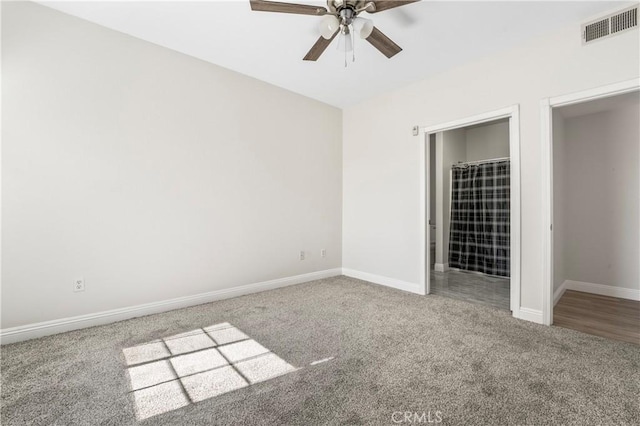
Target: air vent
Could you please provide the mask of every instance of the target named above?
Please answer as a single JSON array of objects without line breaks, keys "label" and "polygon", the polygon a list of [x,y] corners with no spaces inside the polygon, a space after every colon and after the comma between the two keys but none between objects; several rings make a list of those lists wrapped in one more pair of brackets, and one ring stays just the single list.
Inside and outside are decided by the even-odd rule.
[{"label": "air vent", "polygon": [[638,26],[638,8],[636,7],[634,8],[618,14],[611,17],[610,20],[611,34],[623,31]]},{"label": "air vent", "polygon": [[615,35],[628,30],[638,27],[638,6],[633,7],[608,15],[582,25],[582,36],[583,44],[587,44],[596,40]]},{"label": "air vent", "polygon": [[601,20],[591,24],[586,25],[584,31],[584,38],[585,42],[589,42],[609,35],[609,30],[610,20],[608,17],[607,19]]}]

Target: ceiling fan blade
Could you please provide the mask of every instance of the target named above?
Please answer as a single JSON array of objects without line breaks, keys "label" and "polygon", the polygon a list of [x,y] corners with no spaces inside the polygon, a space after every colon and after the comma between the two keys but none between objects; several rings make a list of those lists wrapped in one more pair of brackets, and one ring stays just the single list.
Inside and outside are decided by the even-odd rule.
[{"label": "ceiling fan blade", "polygon": [[321,16],[327,14],[327,9],[323,7],[307,5],[261,0],[250,0],[251,10],[256,11],[286,13]]},{"label": "ceiling fan blade", "polygon": [[315,61],[319,58],[340,31],[336,31],[329,40],[322,37],[319,38],[306,55],[302,60],[309,61]]},{"label": "ceiling fan blade", "polygon": [[402,0],[398,1],[394,0],[378,0],[376,1],[372,1],[375,5],[375,10],[371,11],[367,10],[370,13],[375,13],[380,12],[394,8],[417,2],[421,0]]},{"label": "ceiling fan blade", "polygon": [[365,39],[388,58],[392,57],[401,51],[403,49],[399,46],[374,26],[372,33]]}]

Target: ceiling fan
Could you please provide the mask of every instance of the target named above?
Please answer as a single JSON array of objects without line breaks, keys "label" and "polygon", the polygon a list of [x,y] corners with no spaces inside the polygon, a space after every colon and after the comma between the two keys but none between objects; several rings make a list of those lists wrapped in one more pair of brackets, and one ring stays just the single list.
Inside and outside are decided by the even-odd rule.
[{"label": "ceiling fan", "polygon": [[307,61],[316,61],[339,33],[343,36],[345,45],[345,52],[353,50],[353,42],[352,37],[354,32],[359,33],[360,37],[366,40],[388,58],[393,57],[403,49],[374,26],[372,21],[358,16],[361,12],[376,13],[419,1],[419,0],[398,1],[394,0],[327,0],[327,7],[287,3],[263,0],[250,0],[251,10],[258,11],[323,16],[320,26],[321,36],[309,51],[303,59]]}]

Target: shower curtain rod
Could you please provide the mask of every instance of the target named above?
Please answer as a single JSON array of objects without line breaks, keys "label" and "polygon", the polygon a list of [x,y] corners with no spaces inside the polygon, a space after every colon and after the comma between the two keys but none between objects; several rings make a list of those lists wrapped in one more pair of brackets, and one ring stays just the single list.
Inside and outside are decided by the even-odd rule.
[{"label": "shower curtain rod", "polygon": [[465,167],[471,165],[486,163],[496,162],[510,160],[510,157],[501,157],[503,158],[498,158],[482,160],[466,162],[459,162],[452,165],[452,167]]}]

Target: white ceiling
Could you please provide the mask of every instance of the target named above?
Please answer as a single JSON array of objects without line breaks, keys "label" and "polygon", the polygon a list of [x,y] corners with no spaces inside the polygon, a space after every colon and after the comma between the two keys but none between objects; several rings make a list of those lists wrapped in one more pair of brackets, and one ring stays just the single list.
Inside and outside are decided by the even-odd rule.
[{"label": "white ceiling", "polygon": [[[371,18],[379,29],[405,50],[391,59],[387,59],[364,40],[356,39],[356,62],[344,68],[344,53],[336,50],[336,39],[317,62],[304,62],[302,58],[319,37],[317,26],[321,18],[312,16],[257,12],[251,11],[248,0],[236,1],[182,2],[151,1],[141,2],[39,2],[61,11],[239,72],[324,102],[340,107],[351,105],[367,98],[426,77],[487,54],[514,46],[523,41],[572,23],[576,22],[576,37],[580,37],[580,22],[602,12],[623,7],[630,3],[601,1],[577,2],[538,1],[530,2],[446,2],[424,1],[364,17]],[[324,5],[323,0],[298,2],[306,4]]]}]

